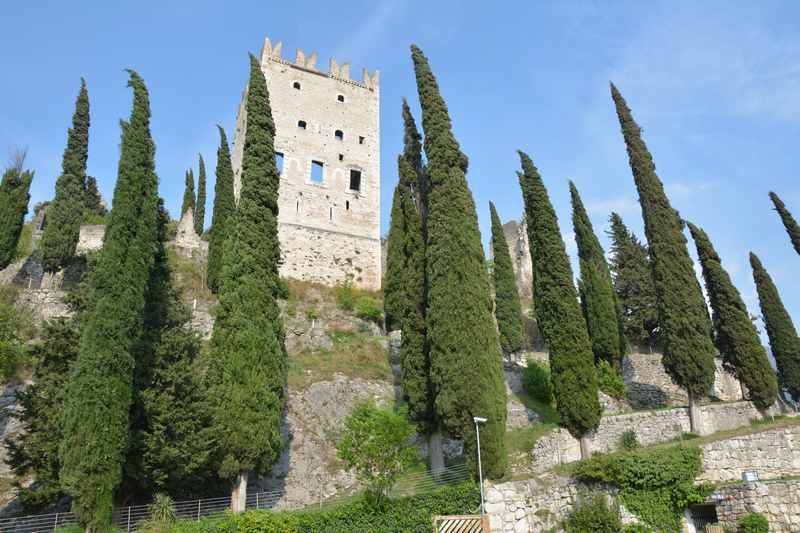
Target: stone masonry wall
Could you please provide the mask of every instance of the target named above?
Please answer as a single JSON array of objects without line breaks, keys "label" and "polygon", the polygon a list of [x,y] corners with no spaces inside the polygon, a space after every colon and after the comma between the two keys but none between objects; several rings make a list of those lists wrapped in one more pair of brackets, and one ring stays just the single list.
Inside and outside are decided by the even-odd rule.
[{"label": "stone masonry wall", "polygon": [[763,482],[751,482],[724,487],[719,489],[712,495],[711,500],[716,503],[717,518],[722,525],[733,530],[743,516],[751,512],[759,512],[767,518],[770,532],[800,532],[800,480],[775,480]]},{"label": "stone masonry wall", "polygon": [[102,247],[105,230],[105,225],[82,225],[80,228],[79,239],[76,250],[76,254],[84,254],[89,251],[99,250]]},{"label": "stone masonry wall", "polygon": [[712,481],[740,480],[744,471],[756,471],[761,479],[774,478],[800,474],[800,426],[791,426],[770,431],[762,432],[710,443],[702,446],[704,472],[698,479]]}]

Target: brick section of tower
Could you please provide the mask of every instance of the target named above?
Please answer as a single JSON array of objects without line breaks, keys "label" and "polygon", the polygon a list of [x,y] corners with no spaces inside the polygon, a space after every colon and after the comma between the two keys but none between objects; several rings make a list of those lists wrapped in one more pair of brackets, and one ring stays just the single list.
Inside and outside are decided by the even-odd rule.
[{"label": "brick section of tower", "polygon": [[[276,129],[275,150],[280,154],[278,163],[281,176],[279,190],[279,237],[282,255],[281,276],[289,278],[310,281],[332,286],[351,279],[355,287],[377,290],[381,285],[379,89],[378,72],[370,75],[363,70],[363,81],[349,80],[349,64],[339,65],[331,58],[328,73],[316,70],[316,54],[306,57],[302,50],[297,50],[294,64],[281,58],[281,42],[274,46],[266,38],[261,57],[261,65],[267,82]],[[238,113],[232,158],[234,173],[234,188],[237,202],[241,185],[241,165],[246,124],[243,98]],[[314,180],[320,169],[322,165],[320,182]]]}]

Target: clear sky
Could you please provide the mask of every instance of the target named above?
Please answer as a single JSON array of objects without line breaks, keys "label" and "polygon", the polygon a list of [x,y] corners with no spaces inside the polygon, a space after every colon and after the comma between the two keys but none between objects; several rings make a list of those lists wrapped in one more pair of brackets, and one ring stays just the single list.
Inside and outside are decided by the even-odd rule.
[{"label": "clear sky", "polygon": [[284,58],[293,59],[296,46],[319,54],[318,66],[326,68],[329,56],[350,64],[356,78],[364,67],[381,70],[382,232],[386,233],[392,191],[396,182],[395,157],[402,144],[400,100],[406,95],[419,115],[408,44],[417,43],[429,58],[450,109],[457,138],[470,160],[468,179],[477,204],[484,241],[488,241],[488,201],[494,200],[503,219],[519,218],[523,208],[516,176],[518,147],[531,154],[550,192],[574,263],[567,179],[575,180],[605,246],[608,213],[615,209],[641,237],[641,213],[607,83],[613,80],[626,97],[645,136],[674,207],[708,232],[752,312],[759,313],[746,252],[755,250],[773,276],[792,315],[800,321],[800,257],[794,252],[766,193],[774,189],[800,219],[800,188],[795,172],[800,166],[800,4],[791,1],[647,2],[430,1],[412,0],[311,2],[174,0],[13,2],[2,8],[3,28],[0,37],[0,151],[14,145],[29,146],[28,165],[37,171],[32,188],[33,203],[51,198],[81,75],[87,78],[92,110],[89,173],[98,177],[104,198],[112,197],[119,147],[119,119],[129,116],[131,97],[123,68],[135,68],[146,80],[152,99],[152,125],[161,193],[173,215],[180,209],[184,172],[203,153],[210,171],[207,213],[210,218],[218,122],[232,135],[236,110],[248,74],[247,51],[259,53],[265,36],[284,42]]}]

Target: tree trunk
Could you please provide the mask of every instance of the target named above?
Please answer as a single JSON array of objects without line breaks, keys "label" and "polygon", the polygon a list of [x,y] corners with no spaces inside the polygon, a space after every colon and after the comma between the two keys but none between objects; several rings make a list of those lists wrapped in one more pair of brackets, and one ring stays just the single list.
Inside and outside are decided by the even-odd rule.
[{"label": "tree trunk", "polygon": [[579,440],[580,447],[581,459],[588,459],[591,455],[591,449],[588,435],[582,435]]},{"label": "tree trunk", "polygon": [[235,513],[241,513],[245,511],[246,505],[247,486],[248,478],[248,472],[245,471],[238,474],[233,486],[231,496],[231,510]]},{"label": "tree trunk", "polygon": [[442,442],[442,432],[440,428],[435,429],[437,430],[432,431],[428,438],[429,445],[428,448],[429,452],[430,468],[434,479],[438,481],[445,468],[444,456]]},{"label": "tree trunk", "polygon": [[696,398],[690,391],[688,395],[689,403],[689,408],[690,426],[691,432],[701,436],[704,433],[702,419],[702,414]]}]

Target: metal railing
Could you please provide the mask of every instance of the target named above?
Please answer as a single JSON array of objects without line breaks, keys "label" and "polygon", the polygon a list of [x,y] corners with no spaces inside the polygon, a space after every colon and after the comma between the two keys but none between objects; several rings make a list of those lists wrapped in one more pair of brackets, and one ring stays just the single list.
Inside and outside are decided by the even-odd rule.
[{"label": "metal railing", "polygon": [[[455,483],[469,479],[470,471],[464,464],[433,472],[429,471],[402,476],[395,485],[390,495],[394,497],[425,493],[439,486]],[[54,531],[61,527],[78,524],[73,512],[66,512],[6,518],[0,518],[0,533],[41,533]],[[246,509],[277,509],[286,510],[317,507],[321,508],[339,504],[353,499],[353,495],[341,496],[304,504],[281,501],[286,493],[282,491],[263,491],[261,492],[248,492],[246,500]],[[176,518],[195,521],[215,515],[219,516],[230,508],[231,500],[230,496],[173,502],[173,508]],[[123,531],[135,533],[150,516],[149,504],[115,508],[112,517],[113,525]]]}]

